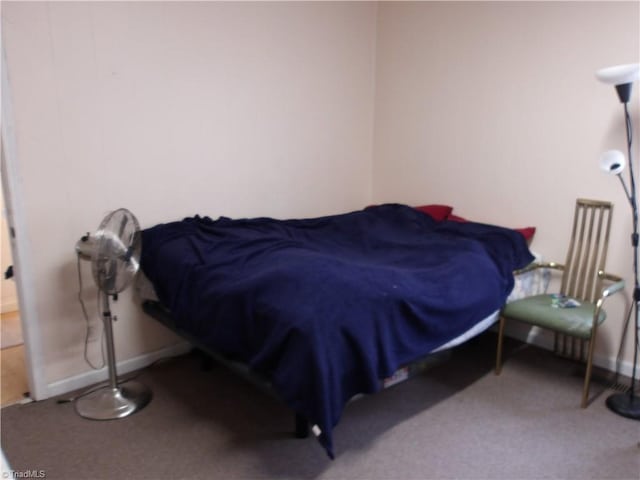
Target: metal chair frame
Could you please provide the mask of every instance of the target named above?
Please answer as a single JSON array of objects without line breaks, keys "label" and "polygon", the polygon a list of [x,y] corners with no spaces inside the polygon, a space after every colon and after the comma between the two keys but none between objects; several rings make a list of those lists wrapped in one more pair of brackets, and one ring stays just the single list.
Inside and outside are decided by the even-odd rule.
[{"label": "metal chair frame", "polygon": [[[517,275],[541,268],[562,272],[560,293],[584,302],[594,304],[593,321],[589,339],[576,338],[564,331],[554,331],[554,353],[587,362],[582,395],[581,408],[587,408],[595,342],[599,323],[598,320],[605,300],[615,293],[623,290],[624,282],[621,277],[609,274],[604,271],[608,247],[613,207],[613,203],[597,200],[577,199],[575,209],[572,232],[565,264],[551,262],[535,263],[513,273]],[[507,317],[501,313],[500,317],[496,358],[496,375],[501,374],[504,329]],[[588,351],[585,359],[585,342],[588,342]],[[602,287],[605,282],[614,282],[607,287]]]}]

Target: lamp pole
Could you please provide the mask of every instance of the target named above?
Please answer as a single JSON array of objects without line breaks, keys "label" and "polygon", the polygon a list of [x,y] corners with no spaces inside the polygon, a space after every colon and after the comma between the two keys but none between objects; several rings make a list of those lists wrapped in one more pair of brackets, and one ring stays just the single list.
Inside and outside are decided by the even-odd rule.
[{"label": "lamp pole", "polygon": [[630,387],[627,392],[612,394],[606,400],[607,407],[615,413],[625,417],[640,420],[640,397],[636,395],[635,391],[639,344],[638,331],[640,327],[640,285],[638,263],[639,234],[638,229],[638,205],[632,148],[632,122],[628,108],[633,82],[640,77],[640,64],[631,64],[612,67],[599,70],[596,74],[597,78],[606,83],[614,84],[619,98],[624,107],[624,111],[629,169],[630,190],[627,189],[622,176],[618,173],[631,207],[633,227],[631,238],[633,253],[633,271],[634,275],[633,298],[631,309],[634,321],[634,352]]},{"label": "lamp pole", "polygon": [[630,189],[628,196],[632,211],[633,225],[631,240],[633,251],[633,264],[634,280],[632,309],[634,322],[634,352],[630,387],[627,393],[612,394],[606,400],[606,405],[613,412],[625,417],[640,420],[640,398],[635,393],[635,381],[638,358],[638,330],[640,326],[640,286],[638,266],[638,248],[639,244],[638,221],[638,206],[632,156],[632,127],[631,118],[628,111],[628,96],[624,108],[627,137],[627,148],[629,163]]}]

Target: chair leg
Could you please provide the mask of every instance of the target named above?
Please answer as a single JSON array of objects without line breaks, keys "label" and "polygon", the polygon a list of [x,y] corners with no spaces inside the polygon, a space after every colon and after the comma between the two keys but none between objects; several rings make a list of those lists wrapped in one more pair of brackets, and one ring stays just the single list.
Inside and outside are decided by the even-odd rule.
[{"label": "chair leg", "polygon": [[587,359],[585,378],[584,382],[582,398],[581,404],[581,408],[586,408],[588,404],[589,391],[591,375],[592,371],[592,361],[593,355],[595,348],[595,335],[593,335],[589,341],[589,345]]},{"label": "chair leg", "polygon": [[503,338],[505,322],[505,316],[500,315],[498,335],[497,351],[496,358],[495,374],[500,375],[502,367],[502,358],[503,342]]}]

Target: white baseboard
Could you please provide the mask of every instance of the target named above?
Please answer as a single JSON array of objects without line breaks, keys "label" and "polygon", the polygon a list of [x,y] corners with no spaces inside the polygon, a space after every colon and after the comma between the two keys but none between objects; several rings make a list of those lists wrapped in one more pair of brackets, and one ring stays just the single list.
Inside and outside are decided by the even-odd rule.
[{"label": "white baseboard", "polygon": [[[108,380],[108,368],[106,367],[99,370],[93,370],[55,382],[51,383],[47,385],[47,394],[45,398],[61,395],[69,392],[87,387]],[[187,342],[182,342],[171,346],[117,363],[117,371],[119,376],[145,367],[160,359],[187,353],[193,347]]]},{"label": "white baseboard", "polygon": [[[47,385],[47,398],[63,394],[108,380],[108,368],[97,370],[92,370],[79,375],[67,378]],[[160,359],[187,353],[192,347],[188,342],[183,342],[118,363],[117,368],[119,375],[125,374],[143,368]],[[538,334],[535,328],[525,331],[521,329],[511,329],[507,327],[505,334],[510,337],[549,350],[553,350],[553,342],[548,336]],[[594,355],[594,365],[613,372],[616,372],[616,359],[608,356]],[[621,362],[619,373],[631,378],[633,366],[630,361]],[[636,378],[640,379],[640,372],[636,372]]]},{"label": "white baseboard", "polygon": [[[511,328],[508,325],[505,330],[505,335],[535,346],[552,351],[554,347],[551,335],[544,335],[539,328],[533,327],[529,329]],[[615,372],[618,367],[615,357],[605,356],[594,353],[593,361],[594,365],[612,372]],[[632,362],[626,361],[620,362],[618,373],[630,378],[633,372],[633,366]],[[636,368],[636,379],[640,379],[640,370]]]}]

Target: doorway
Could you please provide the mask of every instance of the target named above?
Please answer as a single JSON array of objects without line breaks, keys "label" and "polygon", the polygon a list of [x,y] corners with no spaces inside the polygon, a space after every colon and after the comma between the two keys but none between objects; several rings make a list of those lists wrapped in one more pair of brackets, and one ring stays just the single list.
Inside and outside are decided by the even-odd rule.
[{"label": "doorway", "polygon": [[0,406],[3,407],[20,401],[28,395],[28,385],[25,360],[24,340],[22,330],[17,292],[13,278],[5,278],[5,273],[12,269],[11,245],[3,193],[0,186],[0,193],[2,217],[0,250],[1,256],[1,272],[0,332]]}]

